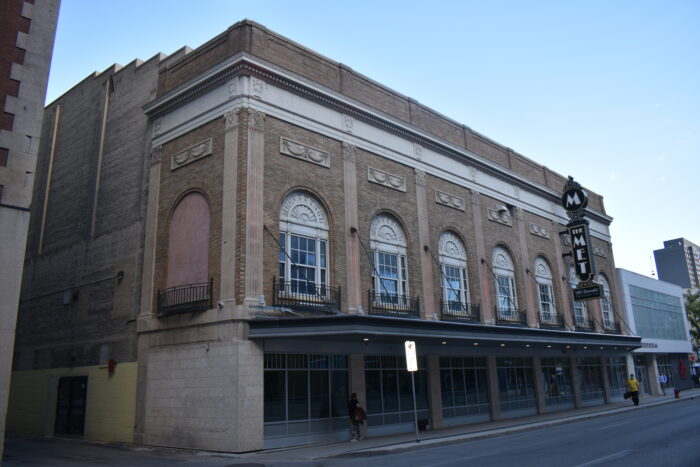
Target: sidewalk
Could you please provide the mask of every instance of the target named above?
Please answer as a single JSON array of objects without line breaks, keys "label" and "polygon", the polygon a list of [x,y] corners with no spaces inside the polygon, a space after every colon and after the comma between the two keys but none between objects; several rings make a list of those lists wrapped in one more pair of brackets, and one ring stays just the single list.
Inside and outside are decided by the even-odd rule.
[{"label": "sidewalk", "polygon": [[[176,459],[189,465],[230,465],[241,462],[262,464],[276,462],[311,461],[327,458],[380,455],[400,451],[515,433],[547,426],[569,423],[585,419],[612,415],[632,410],[638,410],[700,397],[700,389],[681,391],[679,399],[675,399],[672,392],[668,390],[666,396],[647,396],[642,399],[639,407],[634,407],[630,400],[579,409],[435,430],[420,432],[420,442],[416,443],[415,432],[373,437],[354,443],[348,441],[320,444],[308,446],[271,449],[252,453],[238,454],[180,449],[96,443],[56,438],[7,437],[6,442],[4,465],[77,465],[81,464],[102,465],[106,463],[114,465],[169,465],[167,461]],[[69,462],[60,464],[35,462],[36,458],[41,456]]]},{"label": "sidewalk", "polygon": [[[608,416],[631,410],[637,410],[694,398],[700,398],[700,389],[690,389],[681,392],[679,399],[675,399],[672,391],[667,391],[667,396],[646,396],[641,399],[640,406],[636,407],[629,400],[578,409],[456,427],[420,432],[420,442],[416,442],[415,432],[390,435],[366,439],[357,443],[345,442],[338,442],[309,446],[276,449],[247,454],[236,455],[236,458],[245,458],[249,460],[270,461],[317,460],[323,458],[382,455],[397,451],[446,444],[519,432],[553,425],[569,423],[589,418]],[[213,457],[220,454],[210,453]]]}]

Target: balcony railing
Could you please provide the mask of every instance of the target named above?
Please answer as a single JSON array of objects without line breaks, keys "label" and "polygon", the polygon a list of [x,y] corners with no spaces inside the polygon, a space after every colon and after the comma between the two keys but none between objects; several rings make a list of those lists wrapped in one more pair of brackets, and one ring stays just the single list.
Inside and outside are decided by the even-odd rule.
[{"label": "balcony railing", "polygon": [[184,285],[174,287],[158,291],[157,304],[157,316],[161,317],[178,314],[192,312],[202,312],[212,308],[212,293],[213,281],[211,278],[209,282]]},{"label": "balcony railing", "polygon": [[522,326],[527,325],[526,313],[515,308],[501,308],[496,305],[496,323],[498,324],[516,326]]},{"label": "balcony railing", "polygon": [[540,313],[540,328],[557,329],[564,329],[565,325],[564,317],[553,313]]},{"label": "balcony railing", "polygon": [[618,323],[608,321],[604,321],[604,332],[607,334],[621,334],[621,331],[620,324]]},{"label": "balcony railing", "polygon": [[284,281],[280,279],[273,278],[273,305],[277,307],[282,307],[289,308],[297,312],[309,314],[333,314],[339,312],[341,303],[341,291],[340,286],[330,286],[313,282],[301,280]]},{"label": "balcony railing", "polygon": [[378,315],[405,318],[420,318],[419,298],[405,295],[386,293],[376,293],[375,290],[369,290],[368,296],[369,310],[369,315]]},{"label": "balcony railing", "polygon": [[593,325],[587,316],[576,316],[575,319],[575,327],[576,331],[581,331],[586,332],[593,331],[594,329]]},{"label": "balcony railing", "polygon": [[446,321],[471,322],[480,322],[480,306],[463,303],[459,301],[441,300],[441,320]]}]

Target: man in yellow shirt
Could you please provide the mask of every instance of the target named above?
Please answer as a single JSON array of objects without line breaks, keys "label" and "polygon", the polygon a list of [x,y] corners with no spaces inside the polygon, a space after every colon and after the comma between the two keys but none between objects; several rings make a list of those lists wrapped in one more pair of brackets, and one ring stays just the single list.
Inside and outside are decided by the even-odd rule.
[{"label": "man in yellow shirt", "polygon": [[633,401],[635,406],[639,406],[639,383],[635,378],[634,374],[630,374],[630,376],[627,382],[628,391]]}]

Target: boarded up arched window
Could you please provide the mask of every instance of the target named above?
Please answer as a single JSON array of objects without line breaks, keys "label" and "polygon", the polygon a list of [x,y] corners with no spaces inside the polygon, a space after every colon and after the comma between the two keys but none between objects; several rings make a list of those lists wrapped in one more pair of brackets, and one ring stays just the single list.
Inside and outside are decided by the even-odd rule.
[{"label": "boarded up arched window", "polygon": [[167,282],[166,288],[183,285],[208,282],[209,278],[208,269],[210,217],[208,202],[201,193],[194,192],[188,194],[180,200],[172,215],[169,232]]}]

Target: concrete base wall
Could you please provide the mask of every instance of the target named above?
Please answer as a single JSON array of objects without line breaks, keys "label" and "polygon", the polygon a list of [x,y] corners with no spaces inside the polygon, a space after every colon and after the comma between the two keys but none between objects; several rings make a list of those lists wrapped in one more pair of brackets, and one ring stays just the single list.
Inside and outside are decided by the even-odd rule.
[{"label": "concrete base wall", "polygon": [[[263,449],[263,350],[251,341],[227,340],[220,339],[225,329],[233,324],[215,326],[186,330],[148,336],[151,346],[147,355],[146,392],[143,443],[147,445],[170,446],[185,448],[237,452]],[[176,343],[184,334],[188,334],[190,342]]]}]

